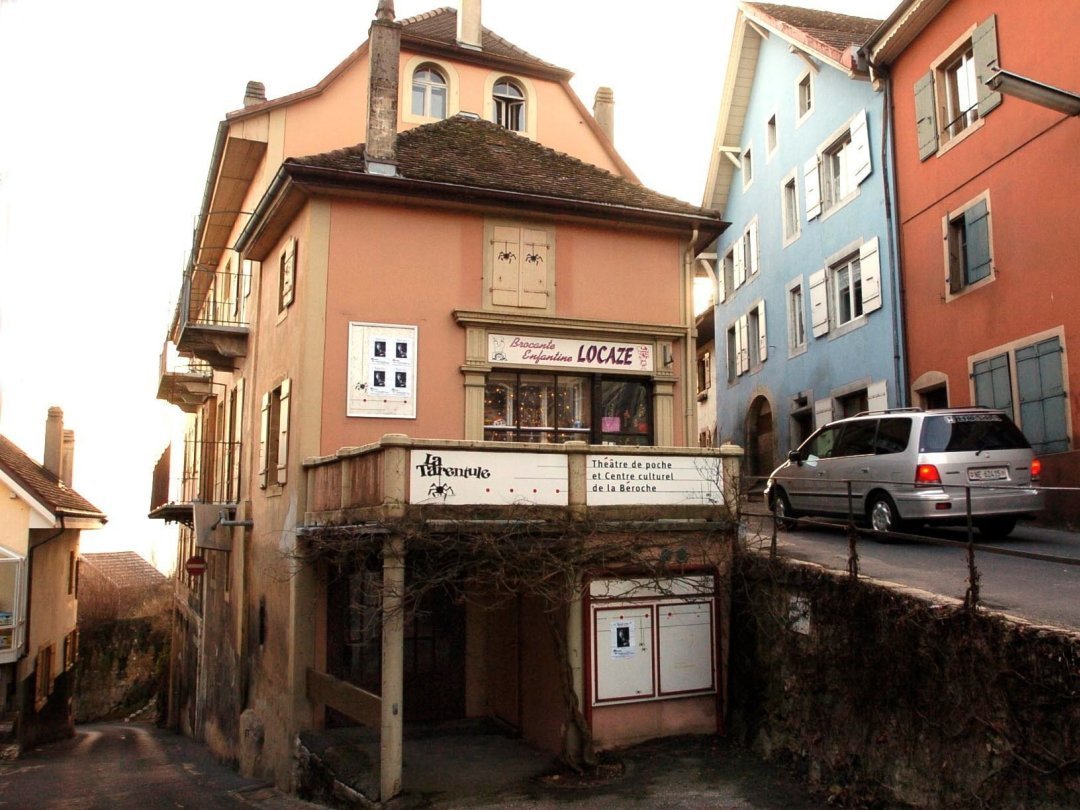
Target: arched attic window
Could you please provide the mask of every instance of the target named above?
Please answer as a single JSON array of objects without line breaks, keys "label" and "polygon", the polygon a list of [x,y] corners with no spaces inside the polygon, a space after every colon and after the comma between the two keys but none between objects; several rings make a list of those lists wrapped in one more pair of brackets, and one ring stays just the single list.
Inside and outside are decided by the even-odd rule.
[{"label": "arched attic window", "polygon": [[525,94],[517,83],[508,78],[501,78],[495,84],[493,90],[493,106],[494,122],[503,127],[516,132],[524,131],[526,122],[525,109]]},{"label": "arched attic window", "polygon": [[419,116],[440,119],[445,119],[447,112],[447,81],[443,74],[431,65],[422,65],[413,73],[412,90],[412,114]]}]

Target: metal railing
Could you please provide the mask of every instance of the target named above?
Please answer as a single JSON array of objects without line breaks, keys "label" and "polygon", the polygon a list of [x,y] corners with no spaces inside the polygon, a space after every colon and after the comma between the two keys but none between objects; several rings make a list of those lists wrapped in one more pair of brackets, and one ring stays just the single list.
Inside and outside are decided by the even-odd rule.
[{"label": "metal railing", "polygon": [[197,266],[185,274],[181,300],[183,304],[183,323],[202,326],[235,327],[248,327],[246,299],[250,283],[248,274],[231,272],[218,272]]},{"label": "metal railing", "polygon": [[229,441],[206,441],[184,440],[183,470],[178,489],[181,502],[230,503],[237,501],[240,484],[241,443]]},{"label": "metal railing", "polygon": [[[852,578],[859,578],[858,539],[868,537],[881,541],[901,540],[933,545],[966,548],[968,575],[964,604],[967,609],[976,610],[980,600],[980,575],[976,562],[976,548],[981,553],[1063,564],[1080,567],[1080,559],[977,544],[974,539],[980,521],[991,518],[989,514],[976,514],[972,507],[972,492],[983,494],[986,490],[1037,491],[1041,493],[1059,492],[1074,493],[1080,498],[1080,488],[987,483],[969,484],[935,484],[924,487],[913,484],[908,485],[913,492],[919,489],[963,490],[964,513],[962,518],[952,518],[946,523],[937,522],[937,528],[960,527],[966,532],[964,541],[898,530],[878,531],[866,525],[869,521],[864,496],[855,492],[855,485],[866,493],[876,484],[897,488],[897,482],[860,479],[841,479],[830,483],[843,485],[846,496],[846,514],[778,516],[770,503],[762,499],[763,512],[748,509],[746,503],[740,505],[740,521],[747,517],[765,518],[771,520],[770,557],[778,556],[778,535],[782,522],[795,526],[845,528],[848,542],[847,573]],[[740,492],[749,492],[754,485],[764,484],[769,478],[758,476],[743,476]],[[798,480],[776,476],[775,481]],[[934,519],[926,519],[925,523],[935,525]],[[857,509],[857,501],[864,500]]]}]

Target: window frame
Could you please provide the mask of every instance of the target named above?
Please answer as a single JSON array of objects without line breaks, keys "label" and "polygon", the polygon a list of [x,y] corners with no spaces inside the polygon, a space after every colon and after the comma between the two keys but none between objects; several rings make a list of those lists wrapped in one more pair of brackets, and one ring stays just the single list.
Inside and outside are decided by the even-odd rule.
[{"label": "window frame", "polygon": [[262,415],[260,434],[259,473],[259,488],[265,491],[284,485],[287,481],[290,412],[291,408],[291,379],[285,378],[263,395],[261,410]]},{"label": "window frame", "polygon": [[[448,117],[449,105],[449,82],[445,74],[438,64],[426,62],[415,67],[411,72],[410,109],[412,115],[421,118],[436,120],[444,120]],[[443,110],[441,115],[437,115],[431,112],[436,89],[441,89]],[[417,112],[415,103],[418,84],[423,95],[422,109]],[[439,82],[418,78],[421,73],[433,74],[439,78]]]},{"label": "window frame", "polygon": [[752,186],[754,178],[753,153],[752,141],[742,151],[740,155],[740,168],[742,179],[742,189],[745,193]]},{"label": "window frame", "polygon": [[[788,283],[785,289],[785,298],[787,310],[788,340],[788,357],[794,357],[807,351],[809,343],[806,325],[806,292],[804,288],[802,276],[801,276]],[[796,310],[794,297],[797,292],[798,298],[798,309]],[[797,340],[796,332],[801,329],[801,341]]]},{"label": "window frame", "polygon": [[[945,301],[949,302],[983,287],[996,280],[997,270],[994,258],[993,217],[989,188],[957,208],[947,211],[942,218],[942,233],[943,241]],[[968,225],[985,220],[986,260],[978,266],[986,266],[986,273],[972,280],[967,280],[968,273],[967,260],[970,254],[967,248],[972,243]],[[969,213],[974,212],[977,217],[981,206],[985,210],[983,215],[969,224]],[[962,229],[964,240],[963,249],[957,243]]]},{"label": "window frame", "polygon": [[799,200],[798,170],[793,168],[781,181],[781,191],[780,198],[781,206],[782,244],[785,248],[798,240],[802,233]]},{"label": "window frame", "polygon": [[[518,81],[508,76],[502,76],[494,82],[491,93],[492,115],[491,120],[499,126],[515,133],[524,133],[527,129],[527,95],[525,90]],[[500,85],[516,91],[517,95],[511,95],[505,91],[500,93]]]},{"label": "window frame", "polygon": [[[796,129],[812,115],[816,107],[816,96],[814,86],[814,71],[808,67],[795,79],[795,123]],[[803,90],[804,84],[806,88],[805,99]]]},{"label": "window frame", "polygon": [[278,290],[277,300],[279,316],[283,316],[295,301],[298,254],[298,238],[289,236],[286,240],[279,257]]},{"label": "window frame", "polygon": [[[554,315],[556,311],[556,269],[557,261],[555,225],[532,222],[490,219],[485,221],[484,232],[483,308],[488,311]],[[503,252],[509,253],[506,267],[501,267],[500,258]],[[535,249],[541,242],[536,240],[543,240],[543,252]],[[526,246],[534,246],[532,253],[526,254]],[[540,258],[535,262],[529,262],[531,254]],[[531,273],[527,264],[536,264]],[[516,303],[508,303],[509,297],[514,297]],[[515,287],[509,285],[516,277]],[[511,231],[517,232],[515,241]],[[541,295],[544,303],[540,305]]]},{"label": "window frame", "polygon": [[765,142],[766,162],[770,162],[777,152],[779,144],[778,117],[775,110],[766,121]]},{"label": "window frame", "polygon": [[[841,336],[865,324],[870,314],[883,306],[879,243],[879,236],[868,240],[856,240],[831,256],[823,268],[810,275],[808,282],[811,310],[811,333],[814,338]],[[854,257],[858,258],[860,266],[860,302],[861,312],[856,313],[853,298],[852,317],[842,322],[838,321],[839,302],[836,271],[851,262]]]}]

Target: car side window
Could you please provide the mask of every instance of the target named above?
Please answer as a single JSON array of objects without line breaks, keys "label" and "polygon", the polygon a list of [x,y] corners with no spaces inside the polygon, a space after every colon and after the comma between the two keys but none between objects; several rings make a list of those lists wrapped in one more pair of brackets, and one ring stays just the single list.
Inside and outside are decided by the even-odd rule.
[{"label": "car side window", "polygon": [[834,449],[841,426],[831,426],[823,429],[808,441],[801,452],[806,459],[816,458],[820,459],[833,457]]},{"label": "car side window", "polygon": [[866,455],[874,453],[874,438],[878,419],[865,419],[846,423],[833,452],[833,456],[845,456]]},{"label": "car side window", "polygon": [[904,452],[907,447],[911,432],[912,422],[911,418],[895,417],[880,419],[875,444],[875,453],[880,454],[891,454]]}]

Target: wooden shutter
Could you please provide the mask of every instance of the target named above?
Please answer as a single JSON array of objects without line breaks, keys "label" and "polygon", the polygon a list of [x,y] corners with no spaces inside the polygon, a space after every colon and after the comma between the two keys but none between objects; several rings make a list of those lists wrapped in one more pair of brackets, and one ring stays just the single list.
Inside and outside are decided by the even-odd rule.
[{"label": "wooden shutter", "polygon": [[803,169],[807,221],[811,220],[820,215],[822,208],[818,159],[815,155],[805,162]]},{"label": "wooden shutter", "polygon": [[496,225],[493,229],[492,246],[492,304],[499,306],[518,306],[522,254],[521,237],[521,228]]},{"label": "wooden shutter", "polygon": [[748,316],[744,314],[739,319],[737,323],[738,343],[739,348],[738,365],[738,370],[739,374],[746,373],[749,369],[749,321]]},{"label": "wooden shutter", "polygon": [[239,500],[242,452],[242,431],[244,420],[244,379],[242,378],[237,381],[234,391],[234,421],[232,427],[232,451],[231,492],[235,500]]},{"label": "wooden shutter", "polygon": [[998,49],[996,37],[996,15],[992,15],[986,20],[977,26],[972,37],[973,58],[976,74],[977,96],[977,108],[979,116],[983,117],[1002,103],[1002,93],[990,89],[985,83],[998,65]]},{"label": "wooden shutter", "polygon": [[850,186],[852,190],[871,174],[872,167],[866,110],[862,109],[853,119],[850,130],[851,145],[847,163],[847,169],[850,173]]},{"label": "wooden shutter", "polygon": [[271,394],[267,392],[262,396],[259,456],[259,487],[265,489],[268,485],[269,478],[268,473],[268,448],[269,438]]},{"label": "wooden shutter", "polygon": [[749,258],[747,275],[752,275],[760,270],[759,260],[758,239],[758,220],[755,218],[751,223],[747,232],[748,246],[747,254]]},{"label": "wooden shutter", "polygon": [[867,389],[868,411],[882,411],[888,409],[887,386],[887,382],[883,380],[871,383]]},{"label": "wooden shutter", "polygon": [[717,296],[716,303],[724,302],[725,295],[724,258],[718,254],[715,263],[715,275]]},{"label": "wooden shutter", "polygon": [[287,307],[293,303],[295,295],[295,286],[297,259],[297,242],[296,238],[290,238],[287,243],[282,261],[281,286],[281,308]]},{"label": "wooden shutter", "polygon": [[915,97],[915,109],[918,147],[920,160],[925,160],[936,152],[938,148],[938,131],[936,119],[934,73],[932,70],[916,82],[914,89]]},{"label": "wooden shutter", "polygon": [[831,397],[827,397],[815,401],[814,406],[814,425],[815,429],[819,429],[829,423],[833,418],[833,401]]},{"label": "wooden shutter", "polygon": [[1023,348],[1017,349],[1015,357],[1020,420],[1021,427],[1037,453],[1063,452],[1069,449],[1069,439],[1067,431],[1067,417],[1068,405],[1062,369],[1062,352],[1059,338],[1055,336]]},{"label": "wooden shutter", "polygon": [[287,479],[288,444],[289,432],[289,419],[291,384],[291,379],[284,379],[280,385],[279,420],[279,438],[277,450],[276,469],[277,480],[278,484],[284,484]]},{"label": "wooden shutter", "polygon": [[988,276],[991,268],[988,209],[986,199],[981,199],[964,212],[965,246],[965,283],[970,284]]},{"label": "wooden shutter", "polygon": [[737,239],[734,246],[734,287],[737,288],[743,284],[746,278],[745,255],[745,234]]},{"label": "wooden shutter", "polygon": [[862,305],[864,314],[878,309],[882,306],[880,260],[877,236],[860,247],[860,264]]},{"label": "wooden shutter", "polygon": [[522,229],[522,253],[520,257],[521,291],[519,305],[525,307],[546,308],[548,304],[548,271],[549,253],[547,232],[542,230]]},{"label": "wooden shutter", "polygon": [[768,345],[766,323],[766,308],[765,301],[761,300],[757,305],[758,317],[758,326],[759,332],[758,339],[759,343],[758,350],[758,358],[761,363],[767,359]]},{"label": "wooden shutter", "polygon": [[1011,378],[1008,354],[1002,354],[974,363],[972,369],[972,376],[974,383],[976,405],[1003,410],[1015,417],[1013,410]]},{"label": "wooden shutter", "polygon": [[814,337],[819,337],[829,332],[828,297],[826,279],[826,269],[821,269],[809,277],[809,286],[811,310],[812,333]]}]

